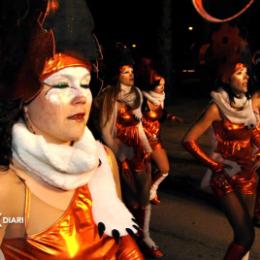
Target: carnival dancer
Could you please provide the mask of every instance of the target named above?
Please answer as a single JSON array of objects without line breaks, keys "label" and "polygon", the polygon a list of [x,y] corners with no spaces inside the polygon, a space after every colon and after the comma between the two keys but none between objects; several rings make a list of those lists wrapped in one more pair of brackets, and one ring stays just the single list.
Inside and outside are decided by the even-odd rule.
[{"label": "carnival dancer", "polygon": [[[227,218],[234,232],[234,238],[227,250],[224,259],[229,260],[236,260],[240,259],[248,253],[254,241],[254,230],[252,220],[255,200],[256,186],[256,169],[259,165],[259,160],[254,147],[256,144],[259,150],[259,135],[258,131],[260,99],[255,95],[252,99],[248,94],[248,77],[246,65],[233,59],[232,62],[223,65],[219,75],[222,82],[221,86],[218,90],[211,93],[212,101],[210,105],[198,121],[193,125],[184,138],[183,144],[186,149],[213,171],[213,174],[210,183],[213,192],[217,197],[225,212]],[[198,138],[211,126],[213,127],[217,144],[215,152],[219,155],[214,159],[207,155],[200,147],[197,142]]]},{"label": "carnival dancer", "polygon": [[[0,112],[0,128],[2,140],[0,150],[0,162],[1,166],[0,177],[0,208],[1,216],[12,217],[23,221],[5,221],[1,223],[0,234],[0,239],[2,254],[6,260],[23,259],[47,260],[56,259],[143,259],[142,254],[134,240],[128,233],[132,234],[136,233],[134,226],[133,217],[121,200],[119,191],[116,187],[120,188],[117,165],[111,150],[96,141],[86,125],[89,116],[92,100],[91,92],[89,88],[91,67],[84,54],[69,48],[65,51],[59,53],[59,45],[55,46],[54,33],[43,29],[45,13],[48,2],[40,1],[36,12],[30,18],[30,24],[36,26],[27,28],[31,33],[26,54],[12,86],[6,86],[1,76],[1,95],[5,97],[5,101],[1,101]],[[66,0],[60,2],[60,11],[66,4]],[[32,1],[31,7],[35,7],[36,1]],[[31,8],[26,14],[31,14]]]},{"label": "carnival dancer", "polygon": [[182,122],[182,119],[174,115],[167,112],[164,106],[165,96],[165,79],[161,76],[154,72],[152,76],[150,84],[146,84],[147,88],[142,91],[144,98],[143,107],[142,105],[143,116],[142,120],[145,132],[152,148],[151,158],[155,163],[158,170],[154,172],[153,177],[152,183],[150,191],[150,197],[151,203],[157,205],[160,201],[157,192],[159,186],[162,182],[168,175],[170,168],[168,159],[166,151],[164,147],[160,138],[161,124],[165,119],[177,122]]},{"label": "carnival dancer", "polygon": [[124,200],[126,204],[133,213],[142,229],[144,245],[149,254],[156,257],[160,257],[164,254],[152,239],[149,232],[151,213],[151,206],[149,198],[149,193],[151,182],[151,177],[149,169],[149,157],[152,150],[144,130],[142,123],[142,116],[141,107],[143,99],[141,91],[134,84],[133,60],[127,47],[123,45],[119,44],[115,51],[114,61],[118,61],[113,65],[116,75],[115,84],[107,86],[103,91],[97,102],[100,107],[100,125],[104,141],[114,152],[120,164],[121,168],[122,191]]}]

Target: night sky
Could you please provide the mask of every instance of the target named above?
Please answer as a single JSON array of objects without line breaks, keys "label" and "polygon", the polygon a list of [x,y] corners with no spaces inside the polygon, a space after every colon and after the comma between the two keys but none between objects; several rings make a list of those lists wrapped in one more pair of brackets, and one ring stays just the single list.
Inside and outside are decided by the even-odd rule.
[{"label": "night sky", "polygon": [[[101,45],[105,48],[118,41],[125,43],[130,47],[134,43],[138,46],[131,51],[135,54],[135,61],[138,57],[145,56],[149,56],[158,60],[158,64],[157,68],[161,69],[160,73],[166,77],[166,81],[171,88],[167,87],[167,97],[171,98],[170,94],[175,97],[177,93],[188,96],[192,93],[199,93],[197,96],[206,95],[210,92],[210,88],[213,84],[212,80],[214,76],[210,77],[210,83],[208,77],[209,73],[202,70],[199,60],[199,51],[202,45],[210,41],[212,33],[218,29],[220,24],[209,23],[202,18],[196,11],[192,4],[192,0],[171,0],[142,0],[120,1],[86,0],[94,18],[96,26],[96,33]],[[252,53],[257,49],[260,49],[259,31],[257,27],[260,23],[260,0],[255,0],[248,10],[236,19],[232,20],[231,24],[239,26],[241,34],[247,39]],[[205,6],[209,12],[219,18],[227,17],[234,14],[249,2],[249,0],[204,0]],[[170,39],[168,47],[164,45],[164,50],[162,46],[164,42],[165,33],[163,7],[169,1],[172,6],[168,9],[171,19],[168,36]],[[182,73],[183,69],[195,69],[196,73],[190,75]],[[196,91],[190,91],[189,82],[193,82],[192,86],[196,88]],[[190,26],[194,27],[192,31],[187,28]]]},{"label": "night sky", "polygon": [[[158,38],[161,34],[162,18],[162,6],[166,0],[142,0],[120,1],[86,0],[94,18],[96,26],[96,33],[101,44],[104,45],[117,41],[121,41],[129,45],[136,43],[140,52],[154,52],[158,47]],[[218,25],[209,23],[203,20],[196,12],[192,4],[191,0],[182,0],[178,2],[172,0],[171,15],[172,20],[171,25],[173,57],[178,60],[181,56],[185,56],[187,52],[196,52],[201,45],[209,40],[212,31],[216,29]],[[260,43],[258,35],[258,30],[253,28],[260,24],[260,4],[257,0],[243,15],[232,21],[241,27],[243,33],[249,41],[252,48],[260,47]],[[205,1],[205,5],[211,13],[220,18],[232,14],[248,2],[248,0],[219,0],[217,1]],[[194,31],[188,31],[188,26],[194,26]],[[206,4],[210,2],[212,5]]]}]

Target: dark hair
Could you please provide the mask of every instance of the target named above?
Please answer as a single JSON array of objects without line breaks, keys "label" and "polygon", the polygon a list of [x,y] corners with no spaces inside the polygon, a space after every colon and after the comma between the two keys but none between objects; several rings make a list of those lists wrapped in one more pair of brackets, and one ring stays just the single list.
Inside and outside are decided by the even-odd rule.
[{"label": "dark hair", "polygon": [[0,101],[0,134],[1,138],[0,147],[0,169],[3,170],[7,170],[9,169],[9,165],[12,159],[12,129],[13,125],[17,122],[19,118],[21,118],[23,114],[22,105],[22,101],[20,100],[14,100],[10,101]]}]

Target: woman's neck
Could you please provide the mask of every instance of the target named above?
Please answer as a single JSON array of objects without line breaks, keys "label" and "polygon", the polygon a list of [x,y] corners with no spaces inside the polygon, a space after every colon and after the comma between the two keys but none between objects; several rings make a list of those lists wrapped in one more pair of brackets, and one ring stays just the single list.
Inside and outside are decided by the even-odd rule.
[{"label": "woman's neck", "polygon": [[126,93],[130,93],[132,89],[133,86],[126,85],[122,83],[120,83],[120,90],[122,90]]},{"label": "woman's neck", "polygon": [[59,144],[71,146],[72,144],[72,142],[70,141],[66,141],[55,138],[54,138],[50,135],[42,131],[34,124],[33,123],[28,116],[26,116],[24,121],[27,128],[30,132],[36,135],[41,135],[46,141],[46,142],[55,144]]}]

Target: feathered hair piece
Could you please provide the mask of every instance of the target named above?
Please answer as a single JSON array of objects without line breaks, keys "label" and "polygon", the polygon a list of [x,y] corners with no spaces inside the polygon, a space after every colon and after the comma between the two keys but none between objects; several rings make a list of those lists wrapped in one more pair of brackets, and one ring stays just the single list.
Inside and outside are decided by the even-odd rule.
[{"label": "feathered hair piece", "polygon": [[241,63],[239,64],[249,65],[251,59],[249,50],[248,43],[240,34],[240,31],[238,27],[229,25],[228,23],[223,23],[219,29],[212,34],[212,43],[211,47],[212,55],[211,59],[217,67],[217,76],[223,83],[228,83],[229,79],[231,75],[234,71],[236,64]]}]

